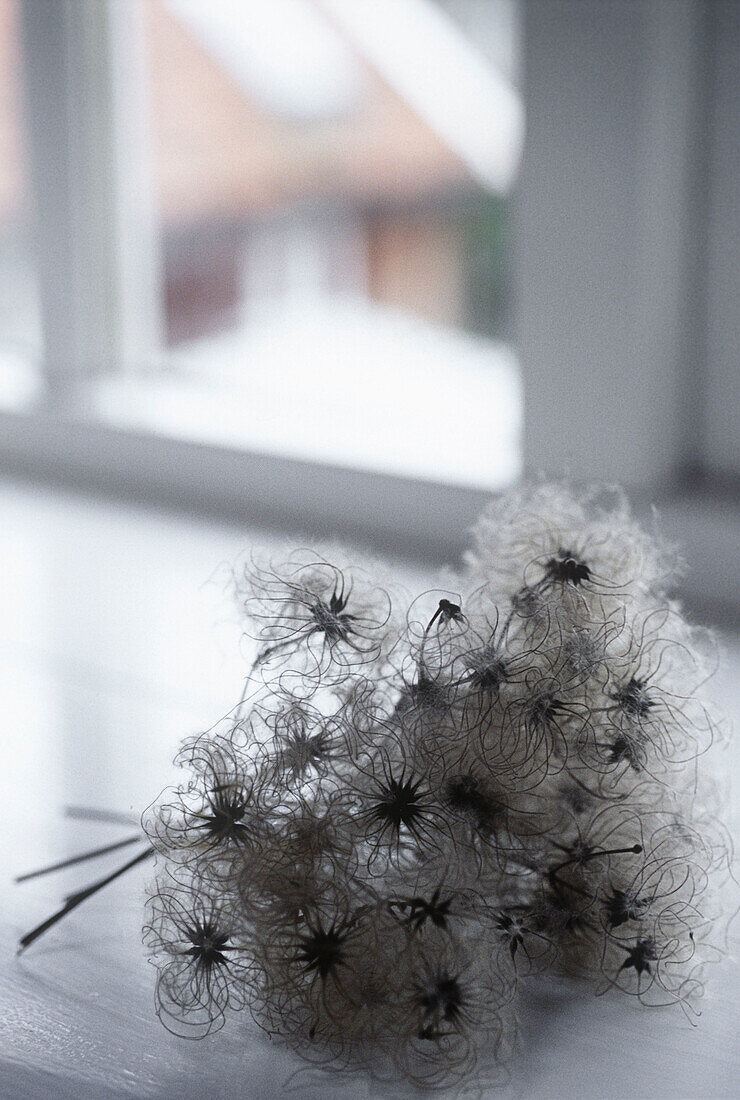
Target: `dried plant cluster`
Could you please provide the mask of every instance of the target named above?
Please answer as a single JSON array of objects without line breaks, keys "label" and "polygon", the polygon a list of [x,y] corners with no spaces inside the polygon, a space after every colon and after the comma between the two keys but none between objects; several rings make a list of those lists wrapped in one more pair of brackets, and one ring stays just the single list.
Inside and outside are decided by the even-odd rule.
[{"label": "dried plant cluster", "polygon": [[261,1026],[318,1062],[402,1075],[431,1086],[502,1065],[513,1044],[519,983],[551,969],[586,979],[598,993],[614,986],[648,1005],[682,1005],[689,1013],[702,989],[702,964],[711,957],[715,904],[710,885],[727,856],[700,759],[715,737],[715,726],[697,692],[708,675],[705,638],[689,626],[667,594],[669,553],[635,524],[619,494],[575,496],[557,486],[539,486],[496,502],[478,522],[464,568],[445,589],[406,602],[376,581],[378,565],[359,566],[302,551],[277,564],[250,566],[238,580],[239,596],[260,651],[250,676],[250,694],[227,721],[184,745],[178,760],[189,772],[181,788],[166,791],[145,816],[145,828],[158,855],[145,935],[158,971],[157,1006],[165,1025],[180,1034],[199,1036],[221,1025],[227,1011],[247,1007]]}]

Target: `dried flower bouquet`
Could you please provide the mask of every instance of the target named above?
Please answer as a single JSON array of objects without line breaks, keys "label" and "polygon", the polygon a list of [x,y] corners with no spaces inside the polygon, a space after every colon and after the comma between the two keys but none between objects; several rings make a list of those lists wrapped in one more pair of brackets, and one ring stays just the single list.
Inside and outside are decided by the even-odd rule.
[{"label": "dried flower bouquet", "polygon": [[[150,845],[125,867],[156,852],[156,878],[150,890],[145,938],[158,973],[156,1007],[168,1029],[197,1037],[221,1026],[227,1013],[246,1007],[261,1026],[322,1064],[403,1076],[428,1086],[495,1072],[513,1049],[518,986],[531,975],[551,970],[583,978],[599,993],[615,986],[647,1005],[678,1005],[691,1014],[702,991],[702,966],[715,952],[717,905],[714,884],[727,863],[727,846],[715,816],[714,788],[701,760],[718,729],[700,692],[712,669],[710,639],[687,623],[669,593],[673,554],[636,525],[620,493],[574,494],[559,486],[539,485],[496,501],[478,521],[462,572],[409,603],[381,579],[378,563],[336,553],[293,552],[282,562],[252,563],[237,579],[238,596],[258,652],[244,697],[228,719],[182,746],[178,759],[187,774],[181,786],[165,792],[143,816]],[[66,912],[100,885],[67,900]],[[24,939],[30,943],[58,914]]]}]

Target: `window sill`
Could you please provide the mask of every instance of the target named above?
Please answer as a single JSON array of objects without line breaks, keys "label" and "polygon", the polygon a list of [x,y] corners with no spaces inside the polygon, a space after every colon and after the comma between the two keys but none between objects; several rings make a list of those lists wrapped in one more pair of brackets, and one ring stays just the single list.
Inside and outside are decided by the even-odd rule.
[{"label": "window sill", "polygon": [[[100,387],[98,408],[54,413],[30,399],[30,389],[16,386],[16,399],[0,398],[0,472],[217,517],[236,525],[269,527],[312,538],[335,538],[363,543],[376,551],[434,564],[455,562],[467,542],[467,531],[492,494],[514,482],[517,472],[514,462],[486,487],[405,474],[389,469],[363,469],[358,449],[354,465],[293,453],[279,453],[274,440],[272,454],[265,440],[238,434],[239,413],[232,410],[232,432],[223,429],[221,403],[204,412],[196,386],[180,392],[180,402],[173,400],[174,379],[145,387],[125,381]],[[695,614],[729,626],[737,625],[740,610],[734,563],[740,536],[740,519],[735,503],[716,493],[712,482],[687,490],[633,496],[637,513],[647,519],[655,504],[662,534],[682,547],[688,569],[678,593]],[[466,437],[458,429],[429,436],[440,450]],[[161,409],[171,418],[163,432]]]},{"label": "window sill", "polygon": [[466,532],[491,494],[483,490],[245,450],[231,445],[198,442],[70,413],[61,416],[39,409],[0,409],[0,472],[213,516],[241,526],[271,527],[315,537],[353,540],[372,547],[377,552],[442,562],[458,556]]}]

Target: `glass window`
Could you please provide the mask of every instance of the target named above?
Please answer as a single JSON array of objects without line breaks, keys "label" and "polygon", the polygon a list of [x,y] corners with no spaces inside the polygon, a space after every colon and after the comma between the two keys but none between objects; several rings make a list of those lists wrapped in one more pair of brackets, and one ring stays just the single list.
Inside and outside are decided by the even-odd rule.
[{"label": "glass window", "polygon": [[[22,9],[34,162],[38,238],[46,243],[43,258],[46,393],[66,408],[122,429],[455,485],[497,489],[515,480],[520,468],[521,386],[511,340],[510,193],[519,169],[524,116],[516,84],[516,4],[511,0],[372,0],[148,0],[51,1]],[[39,354],[38,311],[26,257],[28,193],[18,109],[18,4],[0,0],[8,65],[0,139],[8,145],[0,188],[0,259],[8,273],[1,305],[7,342],[28,361]]]},{"label": "glass window", "polygon": [[162,272],[163,348],[146,395],[130,406],[164,428],[297,457],[492,488],[505,484],[518,474],[521,401],[517,365],[510,347],[509,191],[517,172],[522,112],[510,70],[514,41],[513,4],[458,5],[406,0],[365,4],[303,0],[145,0],[153,159]]}]

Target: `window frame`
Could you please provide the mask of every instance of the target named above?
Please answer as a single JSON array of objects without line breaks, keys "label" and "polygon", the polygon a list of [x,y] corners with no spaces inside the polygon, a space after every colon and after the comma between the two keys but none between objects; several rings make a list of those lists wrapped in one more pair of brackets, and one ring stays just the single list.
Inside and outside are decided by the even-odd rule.
[{"label": "window frame", "polygon": [[[738,474],[725,470],[721,497],[704,415],[707,393],[716,407],[730,383],[712,356],[723,344],[716,333],[707,338],[706,298],[719,279],[716,197],[698,201],[712,167],[695,163],[706,145],[695,141],[699,128],[710,125],[709,145],[725,128],[731,99],[717,99],[716,36],[738,33],[738,19],[724,3],[613,0],[609,7],[577,0],[523,0],[524,88],[529,141],[515,203],[518,313],[515,339],[521,358],[525,391],[524,467],[527,474],[623,482],[641,510],[656,499],[669,516],[669,533],[687,542],[687,556],[703,562],[684,588],[698,603],[737,603],[730,551],[739,523],[725,502],[738,500]],[[467,529],[491,493],[124,431],[90,419],[80,398],[79,378],[139,364],[162,330],[155,290],[158,260],[152,198],[142,174],[149,135],[130,128],[131,87],[123,59],[142,46],[135,6],[108,0],[59,0],[21,6],[38,238],[54,259],[40,266],[45,344],[43,399],[32,409],[0,411],[0,462],[7,471],[228,516],[234,520],[366,541],[380,550],[439,560],[457,557]],[[611,82],[615,103],[605,102],[605,82]],[[572,180],[573,187],[552,188],[558,177]],[[733,51],[720,50],[725,67]],[[603,195],[613,204],[605,216]]]}]

